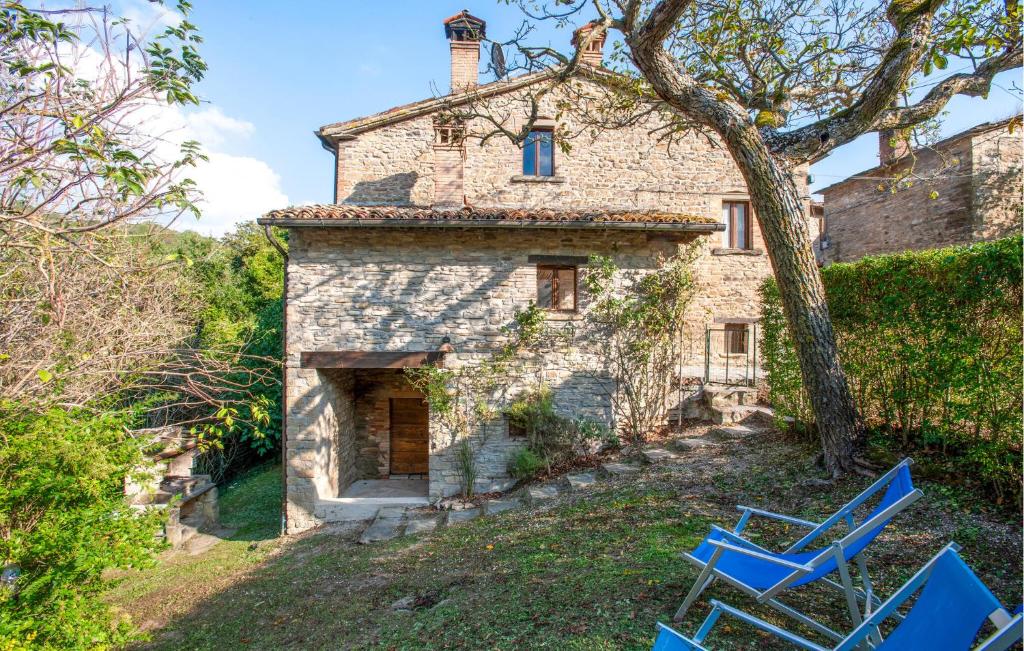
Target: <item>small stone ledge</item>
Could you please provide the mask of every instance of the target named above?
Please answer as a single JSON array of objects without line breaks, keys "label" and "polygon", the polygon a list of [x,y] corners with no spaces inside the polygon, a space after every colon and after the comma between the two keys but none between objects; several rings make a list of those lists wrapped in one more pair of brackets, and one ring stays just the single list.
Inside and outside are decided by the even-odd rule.
[{"label": "small stone ledge", "polygon": [[577,321],[582,319],[583,317],[581,313],[577,311],[557,311],[549,310],[544,312],[545,320],[549,321],[564,322]]},{"label": "small stone ledge", "polygon": [[749,249],[727,248],[713,248],[710,253],[716,256],[735,255],[760,256],[765,253],[760,249]]},{"label": "small stone ledge", "polygon": [[565,183],[566,181],[565,177],[559,176],[544,176],[522,175],[515,175],[511,177],[511,183]]}]

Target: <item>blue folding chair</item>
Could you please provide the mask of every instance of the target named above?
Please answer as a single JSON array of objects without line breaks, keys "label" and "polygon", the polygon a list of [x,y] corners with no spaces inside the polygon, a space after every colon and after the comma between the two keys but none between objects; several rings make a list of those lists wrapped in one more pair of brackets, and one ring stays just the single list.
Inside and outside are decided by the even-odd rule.
[{"label": "blue folding chair", "polygon": [[[924,494],[913,486],[909,470],[910,460],[906,458],[821,524],[743,506],[737,507],[744,512],[732,533],[716,526],[698,547],[682,556],[701,570],[699,576],[673,619],[680,622],[701,593],[716,579],[720,579],[748,595],[823,634],[836,640],[843,638],[839,633],[779,600],[778,595],[786,590],[814,582],[839,590],[845,595],[852,625],[857,627],[880,601],[873,593],[864,554],[866,548],[881,532],[892,518],[920,498]],[[782,553],[774,553],[740,536],[751,515],[758,515],[805,527],[812,530]],[[810,551],[804,549],[840,523],[845,523],[850,531],[826,546]],[[873,510],[858,524],[853,512],[885,487],[885,492]],[[855,589],[848,566],[851,561],[857,564],[863,589]],[[827,577],[838,571],[839,583]],[[863,614],[858,605],[864,603]]]},{"label": "blue folding chair", "polygon": [[[997,629],[975,647],[973,651],[1004,651],[1024,637],[1024,618],[1021,614],[1011,615],[957,554],[960,546],[950,543],[905,584],[834,647],[825,647],[716,600],[712,601],[712,610],[692,639],[660,623],[653,651],[708,651],[703,644],[722,614],[727,614],[809,651],[850,651],[858,647],[884,651],[967,651],[988,619]],[[889,634],[883,638],[879,627],[890,616],[900,620]],[[920,590],[920,594],[906,615],[900,619],[896,610]]]}]

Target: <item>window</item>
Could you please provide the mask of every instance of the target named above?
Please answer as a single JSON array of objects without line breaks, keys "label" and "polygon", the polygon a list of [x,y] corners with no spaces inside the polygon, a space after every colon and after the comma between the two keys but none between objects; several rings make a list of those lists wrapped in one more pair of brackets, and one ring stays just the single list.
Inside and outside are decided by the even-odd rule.
[{"label": "window", "polygon": [[749,201],[725,201],[723,205],[723,219],[726,229],[723,234],[723,245],[728,248],[739,249],[752,249],[751,234],[751,226],[752,218]]},{"label": "window", "polygon": [[724,326],[726,350],[729,354],[746,354],[748,350],[748,328],[747,324],[739,323],[728,323]]},{"label": "window", "polygon": [[576,287],[577,271],[576,267],[554,266],[537,266],[537,304],[540,308],[558,311],[576,311]]},{"label": "window", "polygon": [[523,176],[554,176],[553,155],[553,132],[549,130],[532,130],[526,138],[523,150]]},{"label": "window", "polygon": [[524,425],[506,416],[508,438],[519,439],[527,438],[527,431]]}]

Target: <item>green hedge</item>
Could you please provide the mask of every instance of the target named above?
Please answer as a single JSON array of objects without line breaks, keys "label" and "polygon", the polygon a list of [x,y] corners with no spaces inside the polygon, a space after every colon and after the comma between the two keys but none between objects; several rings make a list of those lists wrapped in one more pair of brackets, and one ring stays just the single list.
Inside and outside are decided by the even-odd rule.
[{"label": "green hedge", "polygon": [[[922,455],[953,477],[982,484],[1000,501],[1021,496],[1022,377],[1022,238],[1018,236],[969,246],[866,258],[854,263],[829,265],[822,273],[842,361],[859,407],[875,439],[888,447]],[[777,287],[771,278],[763,287],[762,348],[771,401],[779,416],[790,416],[805,424],[813,421],[786,326]]]}]

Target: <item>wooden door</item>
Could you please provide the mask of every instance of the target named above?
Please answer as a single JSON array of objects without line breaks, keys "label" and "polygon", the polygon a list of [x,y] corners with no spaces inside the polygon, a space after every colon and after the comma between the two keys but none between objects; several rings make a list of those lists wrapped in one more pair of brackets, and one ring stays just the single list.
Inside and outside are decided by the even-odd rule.
[{"label": "wooden door", "polygon": [[428,432],[428,406],[422,398],[390,398],[390,474],[428,474],[428,451],[429,447]]}]

